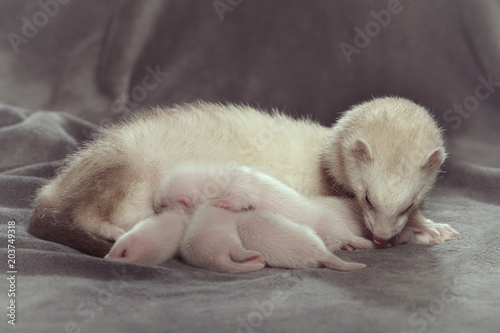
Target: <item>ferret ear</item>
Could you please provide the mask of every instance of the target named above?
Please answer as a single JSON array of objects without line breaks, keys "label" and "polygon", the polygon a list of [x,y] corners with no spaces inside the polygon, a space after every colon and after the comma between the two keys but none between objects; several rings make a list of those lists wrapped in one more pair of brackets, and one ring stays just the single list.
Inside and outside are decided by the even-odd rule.
[{"label": "ferret ear", "polygon": [[431,171],[435,170],[440,167],[442,163],[443,163],[446,156],[444,152],[440,147],[439,149],[437,149],[431,153],[429,155],[424,161],[424,162],[421,167],[421,170],[426,171]]},{"label": "ferret ear", "polygon": [[192,207],[191,206],[191,200],[186,196],[180,196],[177,201],[179,203],[185,207],[188,208]]},{"label": "ferret ear", "polygon": [[364,141],[360,139],[358,139],[355,143],[354,147],[352,149],[352,153],[355,158],[361,161],[366,162],[373,160],[373,155],[370,146]]}]

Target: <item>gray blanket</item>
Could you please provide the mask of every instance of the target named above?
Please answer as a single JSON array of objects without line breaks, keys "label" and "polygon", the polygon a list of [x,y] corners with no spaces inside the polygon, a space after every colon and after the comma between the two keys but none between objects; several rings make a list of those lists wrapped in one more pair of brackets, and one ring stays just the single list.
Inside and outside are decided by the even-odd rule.
[{"label": "gray blanket", "polygon": [[[4,278],[0,279],[0,332],[419,332],[498,332],[500,325],[500,133],[500,2],[493,0],[403,1],[257,1],[229,0],[202,1],[74,1],[9,1],[0,2],[0,29],[3,37],[0,49],[0,147],[0,249]],[[159,267],[111,262],[85,255],[70,248],[36,238],[26,233],[31,200],[37,189],[51,178],[62,159],[99,127],[150,105],[187,102],[196,100],[241,102],[270,109],[276,107],[292,115],[308,115],[329,126],[344,108],[375,95],[401,95],[429,107],[446,130],[450,154],[439,184],[428,200],[425,214],[436,222],[449,223],[461,233],[462,239],[431,246],[404,245],[382,250],[365,250],[338,253],[343,258],[368,264],[368,268],[352,273],[324,269],[290,270],[269,268],[250,274],[223,274],[191,267],[175,259]]]}]

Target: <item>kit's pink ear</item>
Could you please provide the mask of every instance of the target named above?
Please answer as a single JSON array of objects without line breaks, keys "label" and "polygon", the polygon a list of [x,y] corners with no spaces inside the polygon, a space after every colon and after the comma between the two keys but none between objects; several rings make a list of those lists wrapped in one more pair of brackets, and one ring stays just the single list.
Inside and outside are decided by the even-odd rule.
[{"label": "kit's pink ear", "polygon": [[360,139],[359,139],[355,142],[354,146],[351,151],[352,151],[353,156],[360,161],[364,162],[368,162],[374,159],[373,158],[373,157],[371,149],[369,145],[364,141]]},{"label": "kit's pink ear", "polygon": [[445,151],[441,148],[437,149],[431,153],[429,155],[424,161],[421,167],[421,170],[426,171],[434,171],[439,168],[444,161],[446,156]]},{"label": "kit's pink ear", "polygon": [[177,201],[179,203],[187,208],[191,208],[191,203],[192,205],[190,198],[186,196],[180,196]]}]

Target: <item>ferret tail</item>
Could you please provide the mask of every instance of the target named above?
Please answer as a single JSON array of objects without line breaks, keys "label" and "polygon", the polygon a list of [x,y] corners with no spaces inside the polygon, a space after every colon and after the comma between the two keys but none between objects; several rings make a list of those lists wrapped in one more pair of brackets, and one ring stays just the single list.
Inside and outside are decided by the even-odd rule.
[{"label": "ferret tail", "polygon": [[27,230],[31,234],[41,239],[57,243],[68,246],[88,255],[99,257],[104,257],[111,249],[113,242],[83,229],[73,223],[69,217],[59,216],[49,209],[40,205],[36,205],[31,215]]},{"label": "ferret tail", "polygon": [[327,268],[334,269],[342,271],[349,271],[362,269],[366,267],[366,265],[361,263],[347,262],[343,260],[337,256],[333,254],[329,254],[327,257],[322,260],[319,261],[320,265]]},{"label": "ferret tail", "polygon": [[262,258],[260,253],[253,251],[249,251],[242,248],[236,249],[231,249],[229,255],[221,256],[219,262],[219,270],[226,272],[237,273],[242,273],[251,272],[263,269],[266,264],[265,260]]}]

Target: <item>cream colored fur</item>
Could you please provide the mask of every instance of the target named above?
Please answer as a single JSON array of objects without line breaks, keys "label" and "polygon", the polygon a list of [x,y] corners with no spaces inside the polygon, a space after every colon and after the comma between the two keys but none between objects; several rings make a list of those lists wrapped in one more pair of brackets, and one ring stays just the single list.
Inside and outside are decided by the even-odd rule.
[{"label": "cream colored fur", "polygon": [[[425,176],[415,171],[428,148],[433,146],[444,153],[439,132],[424,109],[409,101],[397,98],[386,98],[370,101],[347,112],[331,130],[310,120],[296,120],[276,112],[269,114],[244,106],[195,103],[164,110],[158,109],[132,118],[126,122],[102,130],[98,138],[65,161],[65,166],[51,182],[41,189],[35,201],[34,211],[30,219],[29,231],[37,236],[56,241],[95,255],[102,255],[107,245],[105,239],[115,240],[137,223],[153,215],[153,194],[163,176],[179,163],[226,163],[232,161],[248,166],[265,167],[282,177],[284,182],[305,196],[327,195],[332,188],[327,173],[335,177],[335,181],[349,191],[355,192],[361,205],[360,192],[367,183],[374,194],[374,198],[390,219],[374,218],[363,209],[366,225],[374,230],[373,224],[393,223],[394,212],[400,210],[413,199],[418,205],[434,182],[437,169],[433,166]],[[410,217],[404,240],[417,243],[439,242],[459,235],[448,226],[436,224],[422,217],[420,205]],[[378,141],[387,145],[371,147],[376,160],[373,168],[354,167],[352,158],[349,166],[354,172],[344,170],[346,163],[336,146],[349,144],[357,132],[369,135],[364,138],[368,143],[379,135]],[[385,110],[389,121],[364,120],[361,110]],[[401,183],[390,178],[392,166],[410,166]],[[80,243],[67,234],[81,230],[94,235]],[[396,226],[384,225],[381,237],[389,237],[403,225],[399,219]],[[399,124],[402,129],[398,132],[392,124]],[[406,175],[416,175],[416,178],[405,179]],[[373,133],[368,129],[373,125]],[[380,158],[390,158],[384,162]]]},{"label": "cream colored fur", "polygon": [[[373,100],[353,107],[340,118],[330,133],[324,151],[323,160],[328,171],[338,186],[354,194],[362,209],[366,226],[374,233],[374,239],[388,240],[401,232],[409,219],[423,226],[433,222],[421,220],[423,201],[433,186],[440,167],[446,156],[442,132],[426,109],[406,99],[387,97]],[[457,237],[457,233],[452,228],[443,227],[441,232],[434,233],[436,241]],[[399,242],[409,240],[399,238]],[[421,233],[426,228],[420,228]]]}]

